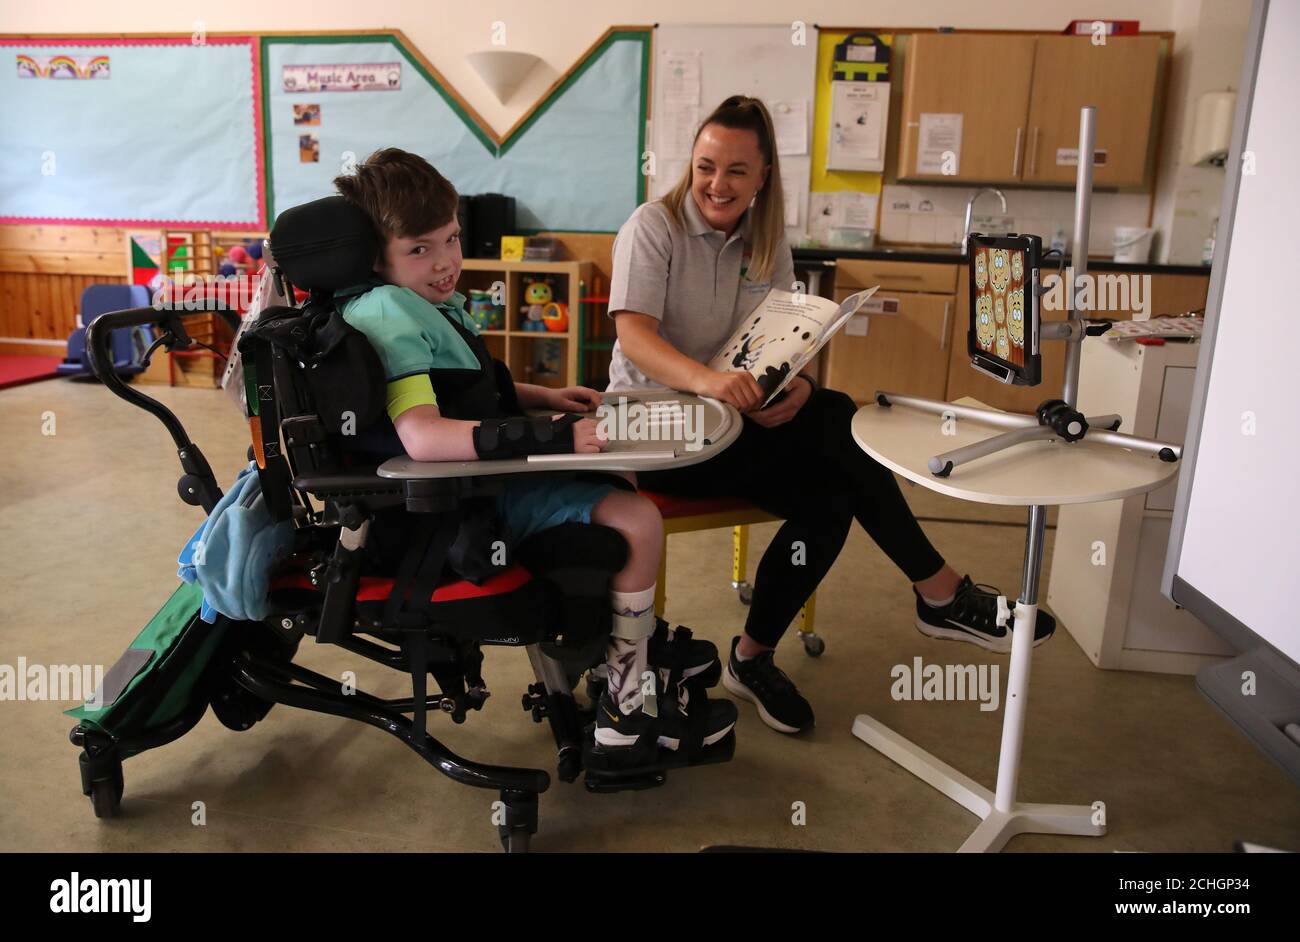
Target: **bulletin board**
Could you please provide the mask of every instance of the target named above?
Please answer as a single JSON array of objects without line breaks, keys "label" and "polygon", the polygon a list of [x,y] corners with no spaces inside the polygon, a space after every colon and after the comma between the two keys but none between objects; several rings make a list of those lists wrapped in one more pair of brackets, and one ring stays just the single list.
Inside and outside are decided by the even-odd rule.
[{"label": "bulletin board", "polygon": [[[821,214],[832,218],[835,212],[836,194],[847,193],[864,194],[874,199],[873,224],[878,226],[879,212],[878,202],[883,183],[883,173],[862,171],[827,171],[826,167],[831,129],[832,91],[832,66],[836,45],[858,30],[820,31],[817,42],[816,101],[813,138],[810,211],[814,217]],[[810,227],[810,235],[815,241],[829,226],[824,217],[820,226],[815,223]],[[893,36],[889,34],[878,34],[883,44],[892,46]]]},{"label": "bulletin board", "polygon": [[644,29],[615,29],[599,42],[508,136],[499,140],[468,111],[438,73],[395,35],[268,36],[263,38],[264,107],[268,156],[270,213],[333,193],[333,179],[379,148],[398,147],[427,157],[461,193],[499,192],[516,197],[518,231],[616,232],[644,196],[639,157],[643,149],[649,74],[649,32]]},{"label": "bulletin board", "polygon": [[806,236],[813,108],[818,44],[816,27],[810,24],[771,26],[677,26],[662,24],[656,28],[653,106],[651,112],[651,149],[655,156],[655,172],[650,189],[651,198],[661,197],[674,187],[689,162],[689,116],[672,100],[684,87],[681,81],[673,82],[669,73],[683,54],[692,54],[699,67],[697,124],[726,98],[737,93],[762,99],[772,111],[782,104],[795,108],[801,102],[806,116],[803,154],[779,153],[783,187],[787,192],[787,238],[792,245],[802,242]]},{"label": "bulletin board", "polygon": [[0,162],[0,222],[129,226],[151,225],[221,229],[264,229],[265,223],[260,101],[255,92],[260,80],[256,38],[247,36],[204,37],[201,43],[189,36],[166,38],[43,37],[39,39],[0,38],[0,137],[5,143],[5,157]]}]

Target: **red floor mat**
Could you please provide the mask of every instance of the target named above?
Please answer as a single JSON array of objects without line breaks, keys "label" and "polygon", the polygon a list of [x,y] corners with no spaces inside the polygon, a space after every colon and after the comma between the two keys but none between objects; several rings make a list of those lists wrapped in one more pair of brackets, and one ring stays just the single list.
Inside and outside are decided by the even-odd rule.
[{"label": "red floor mat", "polygon": [[0,389],[53,378],[57,375],[55,369],[62,362],[62,358],[41,356],[0,356]]}]

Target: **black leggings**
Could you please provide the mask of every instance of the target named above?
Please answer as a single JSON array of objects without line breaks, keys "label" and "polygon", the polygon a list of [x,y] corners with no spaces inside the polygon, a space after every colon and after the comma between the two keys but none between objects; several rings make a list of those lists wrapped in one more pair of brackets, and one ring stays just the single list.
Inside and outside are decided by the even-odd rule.
[{"label": "black leggings", "polygon": [[770,430],[746,418],[741,436],[726,450],[707,462],[681,469],[638,473],[639,485],[651,491],[690,497],[738,496],[785,520],[758,565],[746,631],[758,643],[774,647],[839,555],[853,517],[913,583],[937,574],[945,562],[927,539],[905,501],[893,473],[865,453],[852,438],[850,423],[857,408],[850,396],[838,391],[824,389],[816,391],[791,421]]}]

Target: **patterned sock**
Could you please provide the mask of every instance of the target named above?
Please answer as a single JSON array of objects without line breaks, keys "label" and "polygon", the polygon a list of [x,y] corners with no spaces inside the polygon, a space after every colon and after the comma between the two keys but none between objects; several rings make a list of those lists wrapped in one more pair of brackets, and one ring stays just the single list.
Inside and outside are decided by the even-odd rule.
[{"label": "patterned sock", "polygon": [[611,636],[606,653],[610,694],[625,716],[643,705],[641,675],[647,670],[648,654],[648,638],[655,626],[654,605],[655,587],[653,583],[648,589],[632,592],[610,592],[617,634],[639,636],[636,640]]}]

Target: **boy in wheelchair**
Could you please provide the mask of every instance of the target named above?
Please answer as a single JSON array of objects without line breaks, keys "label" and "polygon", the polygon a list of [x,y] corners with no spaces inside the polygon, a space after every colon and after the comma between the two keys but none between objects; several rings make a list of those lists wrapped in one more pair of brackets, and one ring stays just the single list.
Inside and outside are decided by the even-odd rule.
[{"label": "boy in wheelchair", "polygon": [[[600,403],[599,392],[582,387],[556,389],[514,382],[502,364],[492,359],[464,308],[465,297],[455,291],[462,264],[455,188],[423,158],[392,148],[375,152],[351,174],[334,180],[341,196],[368,217],[381,243],[372,282],[334,293],[342,317],[365,336],[378,354],[387,380],[386,418],[359,435],[357,446],[379,459],[404,453],[419,461],[488,460],[549,453],[594,453],[605,447],[593,420],[572,413],[593,411]],[[663,541],[662,521],[654,503],[628,489],[622,477],[532,474],[510,475],[494,505],[513,542],[569,522],[598,524],[616,530],[628,544],[628,562],[610,581],[613,625],[603,662],[607,679],[596,710],[595,741],[586,762],[588,770],[627,771],[653,766],[658,748],[679,749],[690,725],[703,748],[725,738],[738,717],[733,703],[701,697],[698,683],[694,703],[686,679],[716,681],[720,669],[714,644],[690,640],[685,666],[672,673],[669,667],[674,631],[654,616],[655,583]],[[548,420],[526,417],[526,409],[560,411]],[[661,709],[665,697],[674,700],[676,709]]]}]

